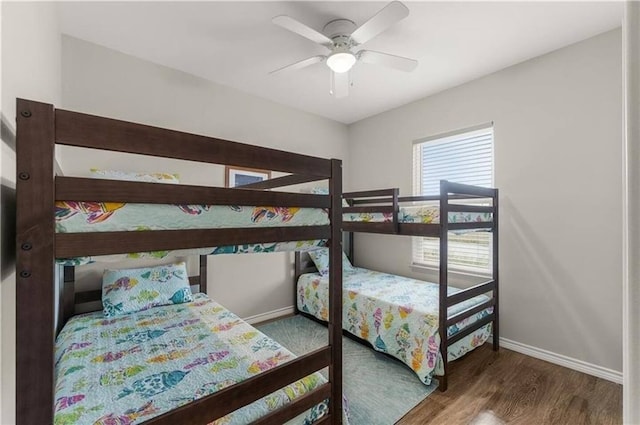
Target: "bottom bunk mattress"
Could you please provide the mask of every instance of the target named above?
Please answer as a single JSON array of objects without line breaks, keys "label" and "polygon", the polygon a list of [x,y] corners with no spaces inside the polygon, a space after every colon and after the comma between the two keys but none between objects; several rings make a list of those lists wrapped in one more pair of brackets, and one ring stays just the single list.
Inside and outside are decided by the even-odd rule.
[{"label": "bottom bunk mattress", "polygon": [[[343,272],[343,328],[352,334],[371,343],[375,350],[392,355],[410,367],[424,384],[430,385],[433,375],[443,374],[440,352],[440,339],[438,328],[439,288],[437,284],[360,268]],[[326,322],[328,311],[328,277],[315,273],[300,275],[297,290],[297,308],[302,311]],[[451,345],[448,350],[448,360],[455,360],[485,342],[491,334],[491,324],[488,324]],[[488,308],[449,327],[447,332],[449,336],[491,313],[494,309]],[[451,307],[448,312],[451,316],[487,301],[488,297],[481,295]],[[458,288],[448,287],[448,294],[459,292]]]},{"label": "bottom bunk mattress", "polygon": [[[204,294],[195,294],[193,302],[159,307],[113,318],[105,318],[101,311],[72,317],[57,337],[55,355],[55,425],[83,424],[105,425],[112,424],[137,424],[237,383],[259,373],[295,358],[291,352],[240,319]],[[213,424],[247,424],[321,385],[326,381],[318,372],[213,422]],[[311,423],[326,413],[328,406],[321,404],[310,410],[300,423]]]}]

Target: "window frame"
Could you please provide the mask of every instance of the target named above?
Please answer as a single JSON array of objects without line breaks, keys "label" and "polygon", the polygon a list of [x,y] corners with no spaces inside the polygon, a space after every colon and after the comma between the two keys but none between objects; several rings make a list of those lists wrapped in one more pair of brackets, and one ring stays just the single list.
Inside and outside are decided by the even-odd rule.
[{"label": "window frame", "polygon": [[[487,123],[435,135],[419,139],[413,141],[412,156],[412,187],[414,196],[422,196],[422,171],[423,163],[420,150],[420,146],[430,142],[444,143],[456,141],[463,136],[473,136],[473,133],[482,134],[489,131],[491,134],[491,182],[490,187],[494,187],[495,183],[495,131],[494,124],[492,121]],[[488,256],[487,268],[482,268],[448,263],[448,270],[462,275],[479,276],[485,277],[492,275],[493,253],[492,245],[494,239],[489,235]],[[425,238],[421,236],[413,236],[411,243],[411,267],[418,270],[439,270],[439,262],[424,262],[416,261],[416,254],[417,238]],[[472,200],[464,200],[465,204],[486,204],[486,201]],[[449,255],[451,255],[450,246],[449,248]],[[440,238],[432,238],[436,241]],[[416,158],[419,154],[420,158]],[[435,201],[439,205],[439,201]]]}]

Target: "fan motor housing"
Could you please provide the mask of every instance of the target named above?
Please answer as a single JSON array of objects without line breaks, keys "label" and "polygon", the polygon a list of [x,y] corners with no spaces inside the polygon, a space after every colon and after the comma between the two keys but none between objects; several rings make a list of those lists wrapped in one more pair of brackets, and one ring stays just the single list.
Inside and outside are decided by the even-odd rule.
[{"label": "fan motor housing", "polygon": [[325,25],[323,29],[323,33],[337,44],[340,43],[346,43],[349,39],[352,32],[356,29],[356,25],[353,21],[346,19],[337,19],[331,21]]}]

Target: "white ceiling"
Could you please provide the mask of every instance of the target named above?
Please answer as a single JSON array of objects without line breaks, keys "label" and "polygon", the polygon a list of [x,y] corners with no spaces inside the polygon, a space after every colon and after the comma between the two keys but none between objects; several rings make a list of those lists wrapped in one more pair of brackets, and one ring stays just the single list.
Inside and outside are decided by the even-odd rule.
[{"label": "white ceiling", "polygon": [[269,75],[269,71],[326,51],[312,42],[271,23],[271,17],[286,14],[320,31],[327,22],[337,18],[349,18],[359,26],[384,6],[387,2],[298,2],[80,2],[60,3],[62,32],[89,41],[160,64],[187,72],[286,105],[346,123],[350,123],[410,102],[622,25],[623,2],[405,2],[411,15],[362,46],[368,49],[419,59],[418,68],[411,74],[359,62],[353,69],[353,86],[348,98],[336,99],[329,95],[329,69],[322,63],[292,73]]}]

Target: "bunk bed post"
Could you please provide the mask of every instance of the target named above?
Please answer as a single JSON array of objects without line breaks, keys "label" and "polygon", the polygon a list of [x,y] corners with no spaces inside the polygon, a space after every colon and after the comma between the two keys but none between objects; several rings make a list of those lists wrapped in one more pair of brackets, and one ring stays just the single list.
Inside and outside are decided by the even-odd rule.
[{"label": "bunk bed post", "polygon": [[301,264],[301,255],[300,251],[295,251],[294,254],[294,314],[299,314],[300,312],[298,308],[297,297],[297,287],[299,278],[301,274],[302,267]]},{"label": "bunk bed post", "polygon": [[492,273],[495,286],[493,291],[494,307],[493,336],[493,351],[499,351],[499,257],[499,199],[499,193],[498,189],[495,189],[493,199],[493,243],[492,264],[493,268]]},{"label": "bunk bed post", "polygon": [[17,195],[16,204],[17,249],[16,262],[16,425],[53,424],[54,372],[53,352],[54,342],[54,300],[55,296],[54,235],[54,157],[55,135],[54,107],[48,104],[17,99],[17,121],[16,164],[17,168],[16,191]]},{"label": "bunk bed post", "polygon": [[[74,314],[75,308],[75,266],[63,266],[63,280],[62,311],[62,321],[65,322]],[[58,329],[61,329],[64,323],[58,323]]]},{"label": "bunk bed post", "polygon": [[[350,231],[347,236],[348,248],[348,254],[347,252],[348,257],[351,262],[351,264],[355,266],[354,247],[354,232]],[[349,199],[345,202],[347,202],[348,207],[353,207],[354,203],[353,199]]]},{"label": "bunk bed post", "polygon": [[342,164],[340,160],[331,159],[331,178],[329,182],[329,191],[331,199],[330,219],[331,225],[331,237],[329,249],[329,281],[330,285],[329,296],[329,321],[328,325],[329,341],[331,348],[331,362],[329,368],[329,378],[331,386],[330,415],[332,425],[342,425],[342,312],[343,308],[342,291]]},{"label": "bunk bed post", "polygon": [[440,354],[441,354],[443,365],[443,374],[439,379],[439,391],[446,391],[448,386],[448,335],[447,333],[448,305],[447,293],[448,283],[448,208],[449,188],[448,181],[440,180],[440,239],[439,262],[439,315]]},{"label": "bunk bed post", "polygon": [[399,195],[399,188],[395,188],[393,189],[392,190],[392,199],[393,215],[392,217],[394,225],[395,231],[397,234],[399,231],[399,205],[398,201]]},{"label": "bunk bed post", "polygon": [[208,263],[207,262],[208,256],[204,255],[199,255],[199,292],[207,294],[207,267]]}]

